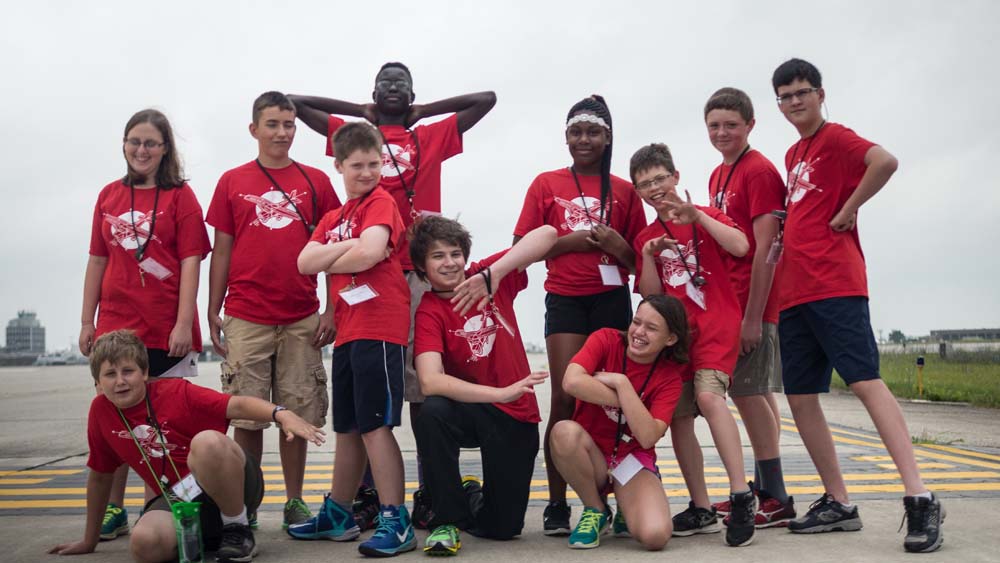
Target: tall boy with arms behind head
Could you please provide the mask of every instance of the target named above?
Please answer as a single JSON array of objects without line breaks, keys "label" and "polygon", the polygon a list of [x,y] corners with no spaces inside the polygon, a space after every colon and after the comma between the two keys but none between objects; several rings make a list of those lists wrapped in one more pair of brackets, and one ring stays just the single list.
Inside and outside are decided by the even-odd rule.
[{"label": "tall boy with arms behind head", "polygon": [[[732,281],[743,314],[740,335],[740,355],[733,373],[733,383],[729,393],[737,407],[747,429],[754,452],[755,464],[754,488],[760,500],[755,520],[757,527],[785,526],[795,515],[793,500],[785,490],[779,449],[780,417],[774,393],[782,391],[777,330],[777,299],[773,297],[778,285],[772,285],[774,266],[766,258],[778,231],[778,219],[771,213],[783,207],[785,192],[780,175],[769,160],[749,145],[748,137],[755,124],[753,105],[746,93],[735,88],[722,88],[711,96],[704,107],[704,117],[710,141],[722,155],[724,161],[712,173],[709,183],[709,194],[712,205],[733,220],[748,237],[750,251],[743,257],[728,256]],[[714,504],[720,514],[728,515],[731,507],[728,501]]]},{"label": "tall boy with arms behind head", "polygon": [[[280,92],[265,92],[254,101],[250,134],[257,140],[259,151],[255,160],[226,172],[220,179],[206,216],[207,222],[215,228],[215,244],[211,262],[208,320],[215,349],[226,359],[222,364],[224,390],[234,395],[254,396],[282,402],[313,425],[323,427],[328,406],[326,376],[319,349],[333,341],[335,333],[331,309],[318,316],[317,277],[300,275],[295,263],[298,252],[304,247],[321,216],[341,205],[326,174],[318,170],[295,162],[288,156],[295,134],[295,113],[293,104]],[[311,515],[301,499],[307,444],[300,440],[279,444],[287,497],[284,526],[304,520]],[[270,424],[236,419],[234,437],[259,463],[262,449],[262,432]],[[219,317],[224,297],[226,320]]]},{"label": "tall boy with arms behind head", "polygon": [[[396,202],[405,227],[409,229],[417,217],[441,212],[441,163],[463,151],[463,134],[479,122],[496,104],[496,96],[492,90],[461,95],[425,104],[416,104],[412,76],[407,66],[399,62],[386,62],[376,74],[371,103],[355,103],[321,97],[290,95],[298,111],[298,118],[315,131],[328,138],[327,155],[333,156],[332,136],[345,122],[340,116],[363,117],[378,127],[383,137],[381,152],[382,186]],[[400,261],[411,291],[410,330],[406,361],[405,398],[410,404],[411,420],[415,420],[424,399],[416,375],[413,358],[413,321],[416,309],[429,286],[416,275],[409,255],[407,239],[400,240]],[[427,524],[429,502],[425,497],[422,486],[414,496],[414,519],[419,528]],[[422,119],[450,113],[454,115],[428,125],[416,125]],[[420,458],[418,454],[418,474],[420,470]]]},{"label": "tall boy with arms behind head", "polygon": [[787,152],[788,185],[787,216],[784,226],[784,256],[778,266],[781,281],[779,326],[784,387],[797,426],[827,491],[804,516],[790,522],[789,529],[799,533],[858,530],[862,527],[857,507],[850,504],[833,443],[817,394],[827,392],[834,367],[868,411],[903,480],[905,513],[909,523],[904,548],[912,552],[928,552],[941,547],[944,511],[938,499],[924,486],[915,459],[906,423],[896,401],[879,376],[878,352],[870,323],[865,263],[856,226],[858,209],[885,185],[898,166],[893,155],[841,125],[824,121],[821,110],[825,95],[819,70],[805,60],[791,59],[776,68],[772,80],[780,110],[801,136]]}]

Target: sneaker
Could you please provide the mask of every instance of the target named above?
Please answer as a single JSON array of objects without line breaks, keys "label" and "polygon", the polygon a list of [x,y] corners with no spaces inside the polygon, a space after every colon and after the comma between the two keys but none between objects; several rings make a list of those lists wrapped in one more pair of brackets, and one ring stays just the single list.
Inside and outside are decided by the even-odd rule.
[{"label": "sneaker", "polygon": [[[288,500],[284,506],[283,525],[283,529],[287,530],[290,525],[301,523],[313,517],[313,515],[308,507],[301,498],[296,497]],[[254,513],[254,522],[256,522],[256,513]]]},{"label": "sneaker", "polygon": [[572,532],[569,538],[569,547],[573,549],[591,549],[600,546],[600,536],[608,531],[608,512],[586,507],[585,507],[576,528]]},{"label": "sneaker", "polygon": [[466,494],[473,521],[477,521],[478,515],[484,504],[484,498],[481,480],[474,476],[465,476],[462,480],[462,487]]},{"label": "sneaker", "polygon": [[615,515],[612,524],[612,532],[614,537],[625,538],[631,537],[623,512],[619,507],[615,513]]},{"label": "sneaker", "polygon": [[323,504],[316,515],[309,518],[303,522],[289,525],[286,531],[292,538],[309,540],[322,539],[337,541],[348,541],[357,538],[360,534],[360,530],[355,521],[352,514],[333,501],[328,492],[324,498]]},{"label": "sneaker", "polygon": [[690,501],[687,509],[672,518],[673,526],[672,535],[678,537],[685,537],[697,534],[717,533],[721,530],[721,526],[718,521],[718,516],[714,508],[709,510],[695,506],[694,502]]},{"label": "sneaker", "polygon": [[222,529],[221,541],[216,554],[217,561],[221,563],[244,563],[252,561],[257,552],[254,535],[249,525],[233,523],[224,525]]},{"label": "sneaker", "polygon": [[352,504],[352,511],[354,519],[358,527],[362,531],[374,528],[376,519],[380,509],[380,502],[377,491],[374,488],[361,485]]},{"label": "sneaker", "polygon": [[755,518],[755,524],[757,528],[787,527],[790,521],[796,517],[793,497],[789,495],[787,503],[782,503],[775,498],[770,496],[764,491],[758,491],[758,498],[759,505]]},{"label": "sneaker", "polygon": [[863,528],[856,505],[848,508],[836,500],[826,492],[821,498],[811,504],[807,513],[803,516],[789,521],[788,526],[789,530],[794,533],[816,533],[836,531],[857,531]]},{"label": "sneaker", "polygon": [[447,524],[435,528],[427,538],[425,542],[424,552],[428,555],[433,556],[449,556],[456,555],[461,547],[461,543],[458,530],[455,525]]},{"label": "sneaker", "polygon": [[412,516],[413,526],[418,529],[428,529],[431,521],[433,517],[433,513],[431,505],[431,500],[425,488],[421,486],[413,493],[413,511]]},{"label": "sneaker", "polygon": [[550,536],[562,536],[570,534],[571,530],[570,527],[571,509],[565,501],[552,501],[545,507],[543,515],[543,534]]},{"label": "sneaker", "polygon": [[106,508],[100,532],[100,541],[107,541],[112,540],[121,535],[129,534],[128,516],[125,508],[109,503]]},{"label": "sneaker", "polygon": [[255,530],[259,529],[259,524],[256,510],[252,512],[248,512],[248,522],[251,530]]},{"label": "sneaker", "polygon": [[908,496],[904,497],[904,519],[907,524],[907,532],[904,542],[904,549],[908,552],[931,552],[939,549],[943,541],[943,536],[941,529],[946,513],[938,498],[932,494],[932,498],[914,497]]},{"label": "sneaker", "polygon": [[[712,503],[712,506],[716,511],[720,518],[725,518],[731,513],[731,500],[726,498],[726,500],[714,503]],[[757,493],[753,479],[747,482],[749,489]]]},{"label": "sneaker", "polygon": [[375,533],[367,540],[359,545],[359,552],[367,556],[384,557],[390,557],[416,549],[416,540],[408,511],[404,504],[398,507],[383,505],[378,516]]},{"label": "sneaker", "polygon": [[757,500],[753,491],[750,490],[742,493],[732,493],[730,497],[731,507],[726,533],[726,542],[729,546],[736,547],[746,546],[752,543],[755,533],[755,517],[757,505]]}]

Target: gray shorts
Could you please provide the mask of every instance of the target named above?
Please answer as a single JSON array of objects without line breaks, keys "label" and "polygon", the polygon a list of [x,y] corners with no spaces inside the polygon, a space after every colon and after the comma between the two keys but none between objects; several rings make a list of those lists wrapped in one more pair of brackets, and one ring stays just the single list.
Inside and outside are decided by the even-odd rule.
[{"label": "gray shorts", "polygon": [[404,381],[404,399],[409,402],[421,403],[426,399],[421,391],[414,364],[414,345],[415,313],[425,292],[431,289],[430,284],[421,280],[415,271],[406,271],[405,275],[410,291],[410,320],[408,340],[406,351]]},{"label": "gray shorts", "polygon": [[750,396],[783,391],[779,343],[777,325],[772,323],[763,323],[761,340],[757,347],[749,354],[740,356],[735,367],[732,386],[728,393],[732,397]]}]

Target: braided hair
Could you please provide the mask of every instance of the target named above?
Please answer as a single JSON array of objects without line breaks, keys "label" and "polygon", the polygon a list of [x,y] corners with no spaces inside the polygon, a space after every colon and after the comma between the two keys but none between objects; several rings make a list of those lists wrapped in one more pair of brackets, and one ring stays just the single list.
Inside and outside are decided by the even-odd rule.
[{"label": "braided hair", "polygon": [[[578,102],[572,106],[567,115],[567,121],[577,113],[582,111],[592,113],[601,118],[608,124],[609,132],[611,139],[603,151],[600,170],[601,182],[601,202],[605,201],[611,193],[611,165],[613,142],[613,128],[611,115],[607,104],[602,96],[595,94]],[[613,206],[609,204],[607,214],[607,223],[611,223],[611,211]]]}]

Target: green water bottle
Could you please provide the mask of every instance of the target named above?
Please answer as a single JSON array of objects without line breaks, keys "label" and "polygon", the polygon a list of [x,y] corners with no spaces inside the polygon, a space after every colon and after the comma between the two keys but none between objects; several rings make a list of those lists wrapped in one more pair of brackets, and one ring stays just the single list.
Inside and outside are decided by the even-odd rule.
[{"label": "green water bottle", "polygon": [[202,531],[200,521],[201,502],[176,502],[171,505],[177,535],[178,555],[178,563],[204,563],[203,550]]}]

